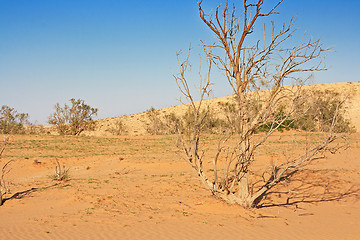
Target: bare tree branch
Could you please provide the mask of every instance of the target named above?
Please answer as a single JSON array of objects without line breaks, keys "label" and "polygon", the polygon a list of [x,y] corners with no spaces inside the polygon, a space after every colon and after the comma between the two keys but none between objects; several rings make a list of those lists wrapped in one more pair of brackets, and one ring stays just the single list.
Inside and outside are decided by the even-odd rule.
[{"label": "bare tree branch", "polygon": [[[315,158],[327,151],[337,151],[329,147],[339,136],[335,131],[341,103],[334,110],[330,126],[321,142],[315,143],[302,154],[287,159],[281,163],[273,163],[256,177],[253,171],[253,166],[257,159],[257,152],[269,139],[274,132],[290,124],[294,124],[298,120],[308,111],[309,107],[303,106],[306,101],[306,96],[302,87],[306,73],[327,70],[324,62],[326,51],[319,40],[313,40],[304,34],[301,40],[295,45],[289,45],[296,34],[293,18],[288,24],[282,25],[278,31],[273,22],[268,32],[264,23],[263,38],[256,41],[250,41],[249,36],[255,29],[256,22],[261,18],[277,14],[276,10],[283,0],[277,1],[269,11],[263,11],[263,0],[256,0],[251,2],[243,0],[243,13],[239,18],[236,6],[230,7],[228,0],[224,0],[224,5],[217,6],[213,14],[206,14],[203,8],[203,0],[197,0],[200,18],[216,37],[217,43],[211,44],[201,41],[208,67],[206,76],[199,72],[199,100],[196,102],[189,86],[186,73],[189,69],[190,47],[184,61],[179,61],[180,53],[177,54],[179,74],[174,77],[180,91],[189,104],[192,116],[191,132],[186,136],[179,130],[178,137],[181,147],[185,154],[184,158],[196,172],[208,190],[216,196],[230,203],[236,203],[246,207],[255,207],[271,188],[288,177]],[[232,126],[220,134],[215,153],[211,161],[203,148],[203,135],[205,123],[210,111],[209,106],[204,101],[211,91],[210,74],[213,70],[212,63],[222,73],[232,90],[235,97],[226,117]],[[206,176],[204,164],[211,162],[213,177]],[[288,80],[293,81],[294,87],[285,87],[284,82]],[[266,128],[264,134],[256,134],[262,128]]]}]

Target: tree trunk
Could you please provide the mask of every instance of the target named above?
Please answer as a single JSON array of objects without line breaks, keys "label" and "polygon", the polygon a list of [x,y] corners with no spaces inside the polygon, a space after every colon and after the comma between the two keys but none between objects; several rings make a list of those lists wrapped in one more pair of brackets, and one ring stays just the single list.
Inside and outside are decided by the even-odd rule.
[{"label": "tree trunk", "polygon": [[246,172],[241,178],[239,181],[238,185],[239,189],[239,197],[242,201],[246,201],[246,199],[248,199],[250,194],[249,192],[248,179],[248,175]]}]

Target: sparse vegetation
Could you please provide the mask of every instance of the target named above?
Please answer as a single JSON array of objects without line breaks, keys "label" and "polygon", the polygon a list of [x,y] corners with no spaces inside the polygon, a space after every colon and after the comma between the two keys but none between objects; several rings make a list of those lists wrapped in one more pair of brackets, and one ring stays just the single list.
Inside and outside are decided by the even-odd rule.
[{"label": "sparse vegetation", "polygon": [[44,134],[46,133],[45,129],[43,125],[39,125],[35,123],[33,124],[34,123],[29,123],[26,127],[25,133],[28,134],[40,134],[38,135]]},{"label": "sparse vegetation", "polygon": [[[238,212],[233,212],[231,206],[222,204],[205,197],[200,180],[195,182],[196,176],[181,162],[177,161],[173,151],[180,152],[172,143],[174,138],[165,135],[159,136],[115,137],[55,136],[51,135],[35,136],[18,135],[12,137],[2,157],[1,161],[15,160],[23,169],[14,166],[14,171],[20,178],[15,179],[10,175],[6,175],[7,184],[13,192],[4,196],[6,200],[3,218],[9,217],[13,215],[22,216],[22,210],[25,216],[22,221],[28,221],[28,216],[36,217],[41,223],[44,211],[49,216],[62,214],[61,207],[67,204],[67,213],[79,216],[75,220],[80,222],[86,214],[85,209],[88,208],[94,213],[89,215],[89,221],[100,217],[113,221],[134,220],[132,212],[137,212],[136,219],[147,225],[146,219],[150,215],[155,219],[183,216],[184,211],[200,220],[205,217],[214,222],[223,223],[222,217],[225,211],[231,224],[237,224]],[[306,172],[276,189],[263,200],[265,208],[260,211],[240,212],[253,223],[259,214],[269,215],[280,207],[270,207],[275,204],[283,206],[279,218],[292,216],[293,222],[298,222],[299,214],[316,211],[318,205],[327,210],[334,207],[337,214],[345,208],[352,209],[356,197],[340,197],[350,191],[358,189],[358,174],[352,170],[354,162],[339,170],[336,159],[343,156],[338,153],[332,160],[332,164],[327,166],[317,165],[315,177],[311,171]],[[292,132],[276,133],[270,137],[268,147],[280,150],[291,148],[292,154],[306,147],[304,131],[296,134]],[[71,181],[52,181],[49,176],[55,174],[56,157],[62,170],[64,165],[71,168],[69,172]],[[213,147],[217,140],[218,134],[210,135],[204,134],[207,140],[203,146],[207,154],[217,151]],[[359,134],[351,140],[355,151],[349,154],[357,154]],[[266,149],[260,149],[260,155],[266,160],[272,158]],[[214,168],[204,169],[209,174],[214,174]],[[42,215],[33,215],[35,210],[40,208]],[[289,195],[286,191],[294,187],[298,188]],[[214,208],[225,207],[227,208],[214,213]],[[41,208],[46,204],[55,208]],[[201,207],[202,215],[195,214]],[[57,219],[46,218],[50,223]],[[121,218],[114,219],[114,215],[121,215]],[[294,139],[299,141],[294,147]],[[266,165],[267,160],[259,163]],[[343,159],[350,163],[350,158]],[[300,183],[304,176],[306,181]],[[356,221],[356,215],[351,219]],[[285,203],[289,197],[289,204]],[[349,215],[344,212],[342,216]],[[356,155],[351,158],[356,160]],[[253,217],[248,217],[249,212]],[[38,163],[34,163],[37,158]]]},{"label": "sparse vegetation", "polygon": [[[199,117],[203,119],[203,123],[202,130],[203,132],[208,134],[221,132],[223,127],[224,127],[224,120],[217,116],[210,106],[208,106],[199,113]],[[193,122],[194,117],[193,112],[191,108],[189,108],[187,112],[182,116],[181,120],[181,124],[179,124],[179,127],[180,133],[189,136],[191,133],[194,127],[194,120]]]},{"label": "sparse vegetation", "polygon": [[179,127],[180,129],[183,124],[181,118],[173,112],[170,113],[165,115],[164,120],[164,124],[166,127],[168,135],[169,134],[177,134]]},{"label": "sparse vegetation", "polygon": [[[295,102],[294,111],[291,116],[286,117],[286,103],[280,104],[279,105],[274,113],[277,119],[286,119],[278,126],[277,131],[290,130],[290,129],[314,132],[321,132],[328,131],[332,124],[335,114],[337,114],[337,123],[333,130],[335,133],[348,133],[353,131],[349,120],[345,118],[345,111],[342,103],[346,97],[342,96],[337,92],[328,90],[324,91],[315,91],[309,90],[302,93],[307,96],[302,96],[300,100]],[[218,104],[221,110],[220,115],[225,116],[225,120],[222,124],[223,128],[230,129],[235,133],[239,133],[240,131],[239,127],[241,122],[238,115],[236,114],[239,110],[236,104],[235,98],[233,101],[223,102],[219,102]],[[273,123],[271,121],[259,125],[256,131],[259,132],[265,132],[270,130]],[[251,103],[247,105],[247,109],[254,114],[259,110],[256,106],[251,106]]]},{"label": "sparse vegetation", "polygon": [[85,130],[90,130],[94,129],[95,125],[93,121],[93,116],[97,116],[98,109],[90,107],[89,105],[85,104],[84,100],[79,99],[75,100],[73,97],[70,101],[72,106],[66,104],[62,108],[59,103],[56,103],[55,108],[55,112],[50,115],[48,123],[55,125],[59,134],[64,135],[77,135],[81,134]]},{"label": "sparse vegetation", "polygon": [[[308,90],[303,92],[304,96],[294,102],[294,111],[290,116],[286,116],[286,102],[279,104],[272,114],[278,119],[286,119],[277,127],[275,131],[294,130],[300,130],[313,132],[324,131],[328,131],[336,112],[337,116],[337,123],[333,131],[337,133],[345,133],[354,131],[349,122],[344,116],[345,112],[342,103],[346,97],[342,96],[337,92],[328,90],[324,92]],[[225,131],[239,134],[241,123],[236,97],[232,97],[227,101],[222,101],[212,105],[207,106],[203,109],[199,116],[203,118],[202,132],[208,134],[221,133]],[[173,112],[161,116],[159,110],[152,108],[146,113],[149,120],[146,131],[152,135],[163,135],[180,133],[187,136],[193,131],[194,117],[191,107],[182,115],[177,115]],[[249,97],[245,104],[251,118],[257,114],[261,106]],[[271,121],[261,124],[257,127],[256,132],[265,132],[270,130],[273,123]],[[118,128],[122,129],[122,122]],[[114,128],[113,132],[117,132]]]},{"label": "sparse vegetation", "polygon": [[[189,135],[192,130],[192,123],[193,125],[192,116],[192,112],[190,108],[182,115],[178,115],[173,112],[161,116],[158,110],[151,108],[147,113],[149,121],[147,128],[147,132],[153,135],[165,135],[181,133],[187,135]],[[224,127],[224,120],[216,115],[217,113],[209,108],[209,111],[204,111],[200,114],[206,115],[206,118],[204,118],[204,122],[203,131],[207,133],[214,133],[222,131],[221,129]]]},{"label": "sparse vegetation", "polygon": [[[332,91],[327,90],[323,92],[319,91],[308,92],[306,99],[305,104],[299,104],[296,108],[304,113],[300,118],[292,120],[291,124],[293,125],[293,128],[299,129],[307,131],[315,131],[326,132],[330,130],[334,117],[336,117],[336,124],[333,130],[336,133],[340,133],[353,132],[353,127],[351,127],[349,120],[344,117],[345,111],[342,104],[344,100],[339,93]],[[308,109],[303,109],[306,107]]]}]

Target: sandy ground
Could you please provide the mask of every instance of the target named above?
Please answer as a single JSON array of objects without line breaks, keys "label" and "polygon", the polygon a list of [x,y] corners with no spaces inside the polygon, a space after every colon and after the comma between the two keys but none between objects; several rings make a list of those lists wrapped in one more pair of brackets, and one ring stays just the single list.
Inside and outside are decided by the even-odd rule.
[{"label": "sandy ground", "polygon": [[[291,196],[282,193],[281,188],[275,190],[259,209],[249,210],[233,205],[229,205],[213,197],[204,188],[194,172],[177,154],[171,136],[68,137],[60,136],[12,136],[10,142],[1,159],[1,164],[12,159],[11,172],[6,176],[12,193],[7,195],[4,205],[0,207],[0,239],[325,239],[360,239],[360,203],[359,199],[360,179],[360,134],[351,135],[350,148],[317,162],[303,173],[295,177],[294,188]],[[59,182],[51,179],[55,172],[55,158],[69,169],[69,180]],[[289,132],[275,134],[275,138],[285,140],[291,136]]]}]

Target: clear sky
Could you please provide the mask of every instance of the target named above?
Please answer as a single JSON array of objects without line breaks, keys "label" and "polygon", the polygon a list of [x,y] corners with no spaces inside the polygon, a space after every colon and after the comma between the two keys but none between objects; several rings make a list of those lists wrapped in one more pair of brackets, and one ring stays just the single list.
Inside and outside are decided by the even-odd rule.
[{"label": "clear sky", "polygon": [[[195,0],[140,0],[134,1],[110,0],[0,0],[0,105],[7,105],[14,108],[19,112],[29,113],[33,122],[46,123],[55,103],[65,104],[70,98],[83,99],[91,106],[99,108],[98,118],[112,117],[145,111],[151,107],[160,108],[179,104],[179,94],[172,74],[177,72],[176,52],[187,47],[191,44],[196,47],[201,39],[211,39],[209,31],[199,18]],[[321,38],[325,46],[334,47],[334,51],[327,59],[329,71],[315,75],[314,83],[345,82],[360,82],[360,0],[339,1],[335,0],[285,0],[278,9],[281,15],[270,17],[266,20],[275,20],[277,24],[287,23],[292,16],[296,17],[296,27],[311,34],[315,38]],[[214,90],[216,96],[228,95],[231,93],[225,82],[217,82]],[[203,0],[211,6],[216,6],[219,1],[211,0]],[[264,0],[271,3],[275,0]]]}]

